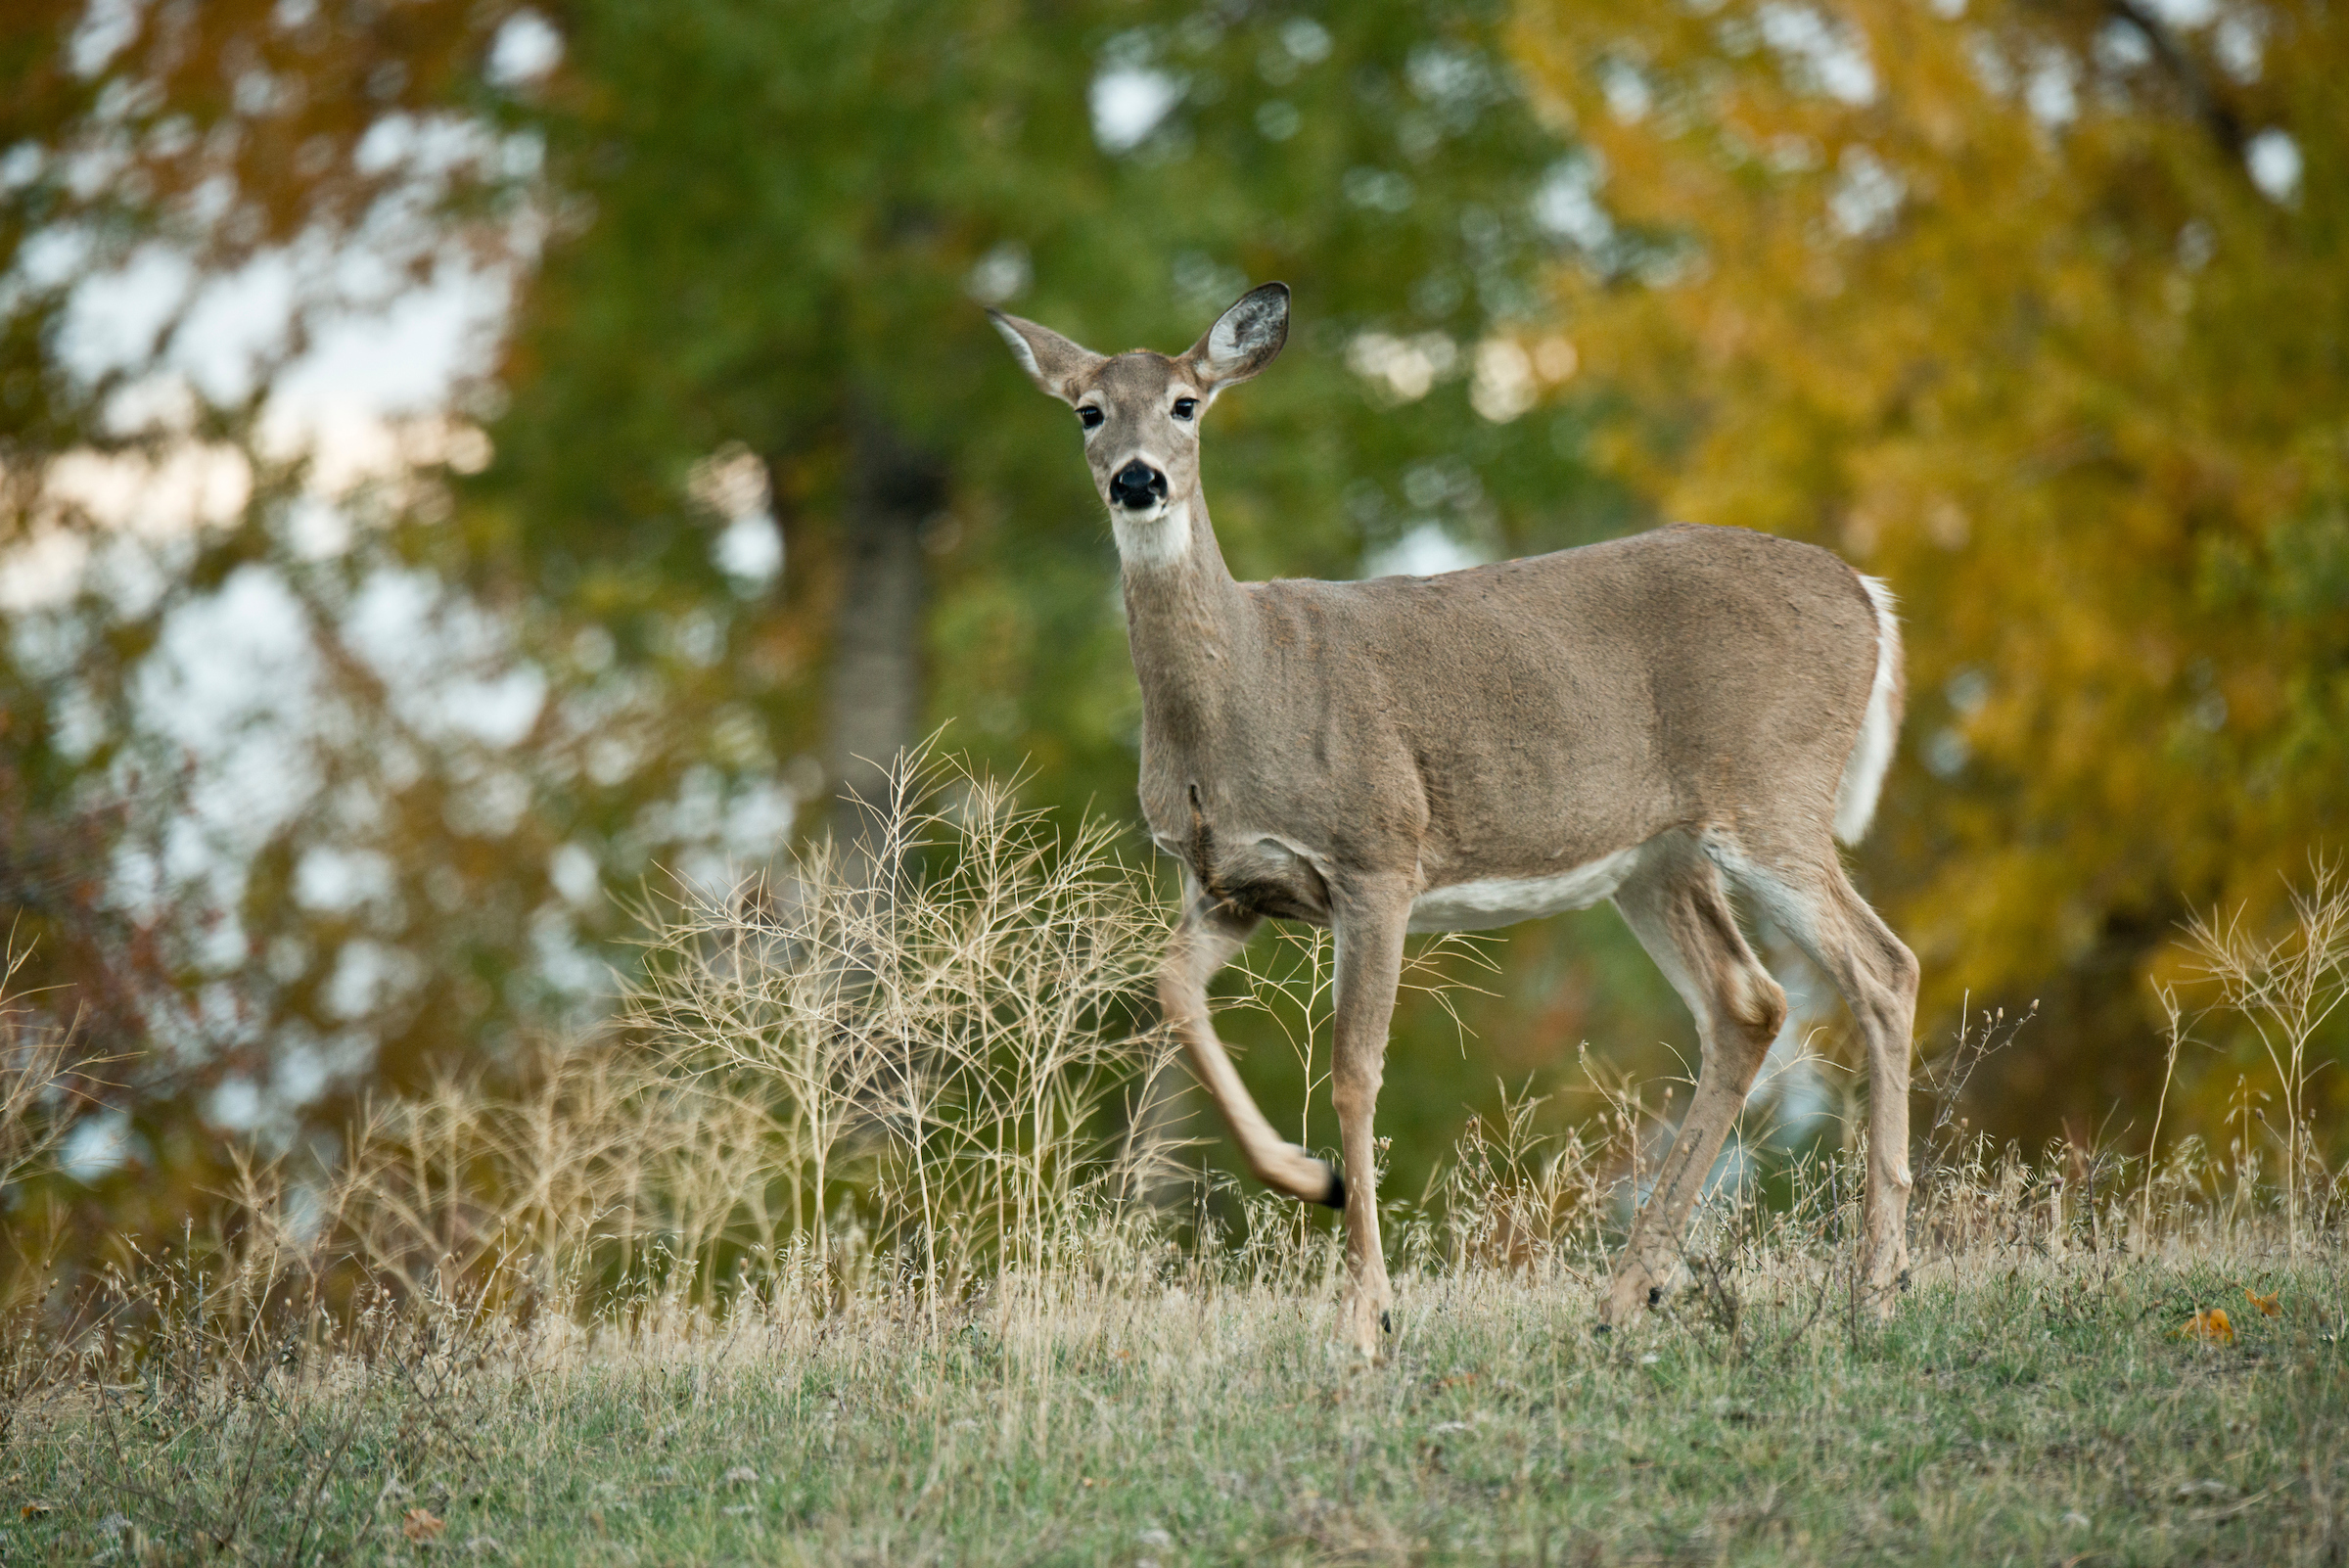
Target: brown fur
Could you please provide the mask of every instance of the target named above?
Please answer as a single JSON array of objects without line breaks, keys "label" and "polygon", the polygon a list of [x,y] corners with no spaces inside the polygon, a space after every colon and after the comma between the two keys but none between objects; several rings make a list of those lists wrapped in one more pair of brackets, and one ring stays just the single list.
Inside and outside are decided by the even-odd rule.
[{"label": "brown fur", "polygon": [[[1878,663],[1879,621],[1857,574],[1825,550],[1734,529],[1685,527],[1432,577],[1238,583],[1225,568],[1199,485],[1197,428],[1174,399],[1212,397],[1268,364],[1286,331],[1286,291],[1250,294],[1184,356],[1093,354],[1031,322],[996,318],[1040,387],[1103,418],[1085,442],[1097,483],[1119,525],[1130,645],[1144,704],[1139,800],[1156,842],[1186,864],[1189,904],[1162,976],[1161,1000],[1259,1178],[1308,1200],[1344,1200],[1355,1287],[1349,1330],[1375,1355],[1390,1294],[1378,1237],[1371,1124],[1405,933],[1416,899],[1450,887],[1544,879],[1629,853],[1614,901],[1696,1015],[1705,1059],[1695,1099],[1617,1269],[1607,1320],[1628,1319],[1672,1277],[1688,1212],[1787,1009],[1783,993],[1746,945],[1727,899],[1725,866],[1832,976],[1867,1036],[1877,1090],[1871,1115],[1870,1282],[1885,1293],[1905,1267],[1907,1068],[1916,966],[1845,880],[1829,835],[1839,786],[1866,712]],[[1225,1057],[1208,1020],[1204,986],[1267,915],[1333,926],[1339,937],[1334,1081],[1346,1177],[1273,1135]],[[1167,476],[1167,502],[1154,514],[1117,508],[1111,479],[1137,458]]]}]

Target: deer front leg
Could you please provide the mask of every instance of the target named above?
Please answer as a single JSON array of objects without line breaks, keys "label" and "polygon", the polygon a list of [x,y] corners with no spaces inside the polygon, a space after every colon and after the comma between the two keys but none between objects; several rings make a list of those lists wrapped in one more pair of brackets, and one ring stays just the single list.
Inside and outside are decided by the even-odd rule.
[{"label": "deer front leg", "polygon": [[1341,1208],[1346,1201],[1343,1180],[1327,1164],[1278,1136],[1250,1095],[1212,1027],[1206,992],[1207,983],[1236,954],[1260,921],[1232,911],[1186,880],[1187,904],[1159,972],[1159,993],[1165,1017],[1185,1049],[1195,1075],[1216,1103],[1253,1175],[1270,1187],[1306,1201]]},{"label": "deer front leg", "polygon": [[1333,1084],[1344,1165],[1344,1217],[1351,1286],[1345,1315],[1345,1337],[1368,1360],[1381,1358],[1391,1329],[1392,1293],[1379,1227],[1374,1113],[1399,980],[1410,900],[1409,887],[1396,879],[1352,891],[1338,901]]}]

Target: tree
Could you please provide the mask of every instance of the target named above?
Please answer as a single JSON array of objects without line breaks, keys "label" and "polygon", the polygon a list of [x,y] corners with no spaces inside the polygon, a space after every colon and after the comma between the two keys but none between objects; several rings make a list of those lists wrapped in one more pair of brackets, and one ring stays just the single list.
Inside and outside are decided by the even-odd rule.
[{"label": "tree", "polygon": [[[176,1108],[138,1123],[158,1161],[211,1146],[199,1122],[258,1094],[286,1136],[369,1089],[488,1057],[554,1018],[627,921],[604,891],[754,865],[866,758],[950,719],[949,740],[1061,807],[1129,800],[1135,710],[1106,528],[1068,433],[1033,402],[979,308],[1005,300],[1097,341],[1183,346],[1250,280],[1286,276],[1306,324],[1276,376],[1217,411],[1218,518],[1240,570],[1347,576],[1399,540],[1497,555],[1600,535],[1626,515],[1573,455],[1575,427],[1523,418],[1541,380],[1569,372],[1541,332],[1535,277],[1555,243],[1529,204],[1562,146],[1531,117],[1499,49],[1500,6],[1392,2],[1319,20],[1174,5],[831,7],[571,5],[538,13],[420,3],[133,9],[109,36],[76,5],[12,15],[9,192],[10,338],[43,401],[0,431],[21,536],[71,534],[88,567],[20,618],[5,687],[12,760],[60,820],[124,820],[139,919],[192,1023],[149,1030],[151,1091]],[[264,438],[269,395],[337,275],[323,265],[295,330],[230,388],[186,374],[170,324],[96,372],[74,359],[69,325],[84,285],[167,250],[203,288],[388,235],[420,267],[460,249],[515,263],[519,289],[503,362],[438,423],[416,464],[325,506],[303,462]],[[194,445],[220,456],[243,487],[208,523],[141,540],[44,483],[67,457],[173,457]],[[181,654],[265,623],[276,637],[255,708],[206,720]],[[1487,1080],[1464,1062],[1426,1114],[1440,1122]],[[214,745],[231,726],[262,747],[229,767]],[[226,774],[275,791],[266,805],[222,786]],[[155,397],[155,372],[178,369],[183,397]],[[79,270],[38,272],[65,237]],[[535,70],[503,58],[534,40]]]},{"label": "tree", "polygon": [[[0,21],[0,537],[75,521],[48,482],[51,459],[69,451],[125,451],[226,436],[268,391],[273,370],[299,351],[310,312],[344,302],[329,267],[341,244],[363,231],[384,258],[428,272],[443,241],[496,242],[496,225],[412,221],[473,210],[506,181],[489,138],[455,139],[419,158],[418,142],[494,108],[483,69],[489,45],[514,7],[427,0],[396,6],[225,0],[198,7],[26,0]],[[174,339],[207,284],[263,258],[296,263],[295,308],[243,383],[187,379],[173,358]],[[147,321],[108,323],[121,340],[100,347],[67,341],[81,286],[141,261],[186,281]]]},{"label": "tree", "polygon": [[[1573,512],[1581,478],[1572,460],[1475,416],[1455,391],[1397,414],[1347,363],[1365,332],[1426,339],[1415,393],[1464,374],[1480,338],[1531,323],[1531,272],[1545,247],[1528,212],[1535,182],[1559,150],[1528,117],[1494,48],[1498,10],[1398,5],[1355,9],[1327,24],[1175,5],[1053,11],[997,3],[788,17],[755,6],[573,8],[564,79],[548,100],[549,177],[594,220],[551,249],[525,300],[482,504],[504,509],[531,567],[641,650],[688,603],[724,614],[736,658],[765,649],[761,727],[805,746],[820,707],[805,667],[830,660],[830,774],[960,714],[954,741],[1035,768],[1063,801],[1129,789],[1131,700],[1105,580],[1107,530],[1064,443],[1025,402],[978,305],[1006,299],[1102,341],[1183,345],[1249,280],[1279,274],[1296,284],[1311,332],[1279,385],[1220,415],[1219,471],[1243,570],[1348,574],[1413,522],[1442,517],[1488,553],[1591,534],[1605,525]],[[777,600],[733,598],[689,497],[696,466],[731,444],[767,469],[792,562]],[[1117,87],[1163,101],[1129,146],[1099,145],[1087,99]],[[934,605],[918,665],[901,606]],[[934,693],[907,695],[923,664],[939,678]]]},{"label": "tree", "polygon": [[[803,790],[944,722],[948,744],[1004,772],[1026,767],[1035,798],[1128,814],[1139,714],[1114,590],[1114,552],[1073,429],[1036,404],[979,306],[1003,301],[1096,345],[1184,346],[1249,283],[1278,276],[1296,288],[1300,328],[1278,370],[1216,409],[1208,458],[1226,552],[1241,575],[1356,576],[1378,550],[1431,530],[1493,557],[1605,536],[1628,513],[1582,466],[1575,417],[1522,418],[1543,379],[1572,373],[1545,333],[1536,282],[1556,246],[1533,200],[1565,145],[1535,122],[1501,50],[1501,7],[1392,3],[1293,17],[1178,5],[914,5],[798,14],[750,5],[572,7],[565,65],[545,98],[549,180],[582,215],[549,250],[520,307],[493,464],[468,502],[558,613],[559,638],[591,621],[706,728],[663,754],[741,782],[791,764]],[[789,544],[778,587],[732,580],[712,552],[735,507],[695,502],[714,469],[751,456]],[[1432,1009],[1397,1049],[1398,1074],[1423,1073],[1429,1092],[1396,1101],[1429,1123],[1412,1141],[1438,1149],[1460,1102],[1491,1092],[1487,1065],[1462,1057]],[[697,673],[662,654],[685,623],[723,627],[724,653]],[[1575,1043],[1546,1029],[1539,1059],[1557,1060]],[[926,606],[918,644],[900,630],[914,602]],[[1518,1013],[1486,1019],[1489,1035],[1523,1027]]]},{"label": "tree", "polygon": [[[442,648],[427,680],[402,680],[383,636],[481,623],[416,578],[411,560],[447,497],[429,473],[330,497],[266,424],[272,391],[320,324],[449,263],[508,257],[528,148],[500,136],[494,48],[513,8],[431,0],[402,5],[90,5],[35,1],[0,19],[0,542],[9,552],[8,624],[0,655],[0,887],[28,964],[15,974],[23,1001],[77,1022],[82,1048],[105,1060],[120,1138],[145,1169],[115,1173],[104,1193],[114,1223],[166,1230],[221,1177],[217,1126],[294,1137],[304,1115],[332,1124],[373,1084],[410,1082],[544,1014],[527,915],[545,896],[549,845],[471,825],[510,754],[475,729],[419,722],[420,687],[466,681],[499,657],[484,640]],[[281,304],[236,354],[198,355],[191,345],[240,292]],[[266,668],[224,670],[223,654],[259,649]]]},{"label": "tree", "polygon": [[[1535,6],[1519,30],[1519,55],[1591,151],[1555,194],[1587,244],[1557,291],[1583,354],[1614,398],[1599,446],[1610,468],[1670,515],[1818,538],[1891,579],[1911,624],[1910,740],[1865,864],[1928,975],[1924,1016],[1950,1021],[1962,1000],[2043,1001],[2044,1023],[1982,1077],[1983,1103],[2002,1130],[2091,1128],[2116,1098],[2149,1104],[2161,1068],[2144,979],[2176,966],[2175,922],[2213,903],[2274,908],[2312,852],[2342,841],[2349,723],[2349,454],[2339,436],[2349,392],[2349,127],[2336,103],[2349,27],[2323,4],[2208,7],[2189,25],[2134,3],[1731,4]],[[2234,1076],[2211,1073],[2205,1123]]]}]

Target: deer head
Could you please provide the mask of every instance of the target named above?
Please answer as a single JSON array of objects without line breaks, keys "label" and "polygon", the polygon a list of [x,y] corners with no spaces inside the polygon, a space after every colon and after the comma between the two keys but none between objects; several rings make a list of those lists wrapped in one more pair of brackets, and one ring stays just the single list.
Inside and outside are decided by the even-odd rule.
[{"label": "deer head", "polygon": [[1175,358],[1141,349],[1104,357],[1035,322],[990,310],[991,320],[1037,388],[1076,408],[1096,487],[1110,512],[1122,555],[1131,564],[1156,565],[1178,560],[1188,546],[1191,504],[1199,489],[1199,423],[1221,390],[1257,375],[1279,353],[1287,334],[1289,292],[1286,284],[1268,283],[1251,291],[1226,309],[1190,349]]}]

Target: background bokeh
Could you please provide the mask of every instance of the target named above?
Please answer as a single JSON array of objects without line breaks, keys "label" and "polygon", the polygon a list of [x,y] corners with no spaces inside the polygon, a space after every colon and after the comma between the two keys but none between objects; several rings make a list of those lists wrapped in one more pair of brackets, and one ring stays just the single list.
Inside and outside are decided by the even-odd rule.
[{"label": "background bokeh", "polygon": [[[2160,983],[2196,995],[2178,922],[2216,908],[2263,929],[2342,834],[2349,719],[2349,23],[2314,0],[1914,0],[1294,4],[389,0],[18,0],[0,20],[0,888],[14,915],[17,1029],[72,1021],[102,1101],[23,1219],[166,1233],[245,1146],[334,1153],[354,1107],[451,1071],[495,1072],[594,1025],[649,888],[726,885],[830,826],[873,761],[932,733],[1056,810],[1131,820],[1138,712],[1115,593],[1115,554],[1065,411],[1034,394],[982,316],[1001,303],[1102,348],[1185,346],[1251,281],[1287,280],[1297,324],[1279,366],[1215,410],[1206,464],[1226,554],[1241,576],[1425,571],[1579,544],[1680,517],[1817,539],[1892,582],[1909,621],[1911,717],[1858,878],[1925,962],[1922,1049],[1944,1049],[1966,1006],[2038,1015],[1969,1082],[1964,1114],[1999,1136],[2142,1139],[2164,1076]],[[1605,909],[1509,932],[1455,1006],[1405,1005],[1380,1114],[1405,1189],[1500,1085],[1579,1084],[1578,1044],[1635,1077],[1679,1070],[1694,1029]],[[2219,1138],[2270,1088],[2256,1039],[2213,1023],[2180,1053],[2162,1135]],[[1841,1104],[1839,1018],[1823,986],[1772,947],[1827,1063],[1780,1078],[1796,1125]],[[1302,1114],[1304,1071],[1262,1028],[1244,1069],[1282,1121]],[[2316,1086],[2327,1134],[2349,1088],[2336,1072]]]}]

